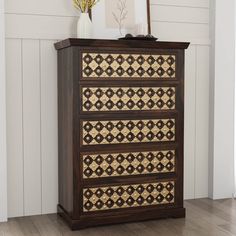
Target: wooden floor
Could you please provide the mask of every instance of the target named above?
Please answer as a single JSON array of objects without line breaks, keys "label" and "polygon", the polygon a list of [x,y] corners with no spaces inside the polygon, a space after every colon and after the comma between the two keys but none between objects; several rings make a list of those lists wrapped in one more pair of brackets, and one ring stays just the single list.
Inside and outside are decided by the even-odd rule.
[{"label": "wooden floor", "polygon": [[202,199],[200,200],[195,200],[185,201],[185,206],[187,210],[187,215],[186,219],[170,219],[151,221],[136,223],[116,225],[85,229],[86,230],[76,231],[72,232],[56,214],[51,215],[27,217],[21,218],[10,219],[8,223],[0,223],[0,236],[61,236],[59,235],[68,236],[132,236],[183,236],[219,236],[236,235],[236,200],[228,199],[230,200],[224,200],[214,201],[207,199]]}]

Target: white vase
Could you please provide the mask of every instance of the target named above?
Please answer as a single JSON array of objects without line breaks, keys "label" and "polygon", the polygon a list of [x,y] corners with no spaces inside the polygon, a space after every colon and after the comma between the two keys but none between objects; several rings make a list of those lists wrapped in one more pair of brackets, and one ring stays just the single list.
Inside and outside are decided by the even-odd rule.
[{"label": "white vase", "polygon": [[92,38],[92,23],[88,13],[81,13],[79,20],[78,18],[77,29],[77,37],[80,38]]}]

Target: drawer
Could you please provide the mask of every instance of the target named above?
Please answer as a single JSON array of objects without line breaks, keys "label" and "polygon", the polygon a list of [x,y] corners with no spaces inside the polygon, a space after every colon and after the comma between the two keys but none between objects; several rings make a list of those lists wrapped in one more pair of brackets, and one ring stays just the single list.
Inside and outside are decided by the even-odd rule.
[{"label": "drawer", "polygon": [[81,153],[81,157],[83,174],[83,179],[101,178],[123,176],[128,176],[143,175],[165,173],[171,173],[175,172],[176,154],[176,150],[161,150],[159,151],[150,151],[128,152],[114,152],[93,154],[89,154]]},{"label": "drawer", "polygon": [[103,121],[81,120],[81,127],[82,135],[81,145],[98,145],[121,144],[141,143],[158,142],[166,142],[175,141],[175,129],[176,119],[153,119],[131,120],[115,120]]},{"label": "drawer", "polygon": [[159,181],[157,182],[146,183],[123,185],[116,185],[103,187],[99,187],[83,188],[83,212],[88,212],[103,211],[116,209],[131,208],[149,206],[175,204],[175,181]]},{"label": "drawer", "polygon": [[90,78],[96,79],[100,79],[104,78],[109,80],[130,78],[131,80],[136,78],[141,79],[175,79],[176,75],[176,56],[173,52],[168,54],[164,53],[157,53],[153,54],[141,53],[111,53],[89,52],[84,51],[82,54],[82,78],[86,80]]},{"label": "drawer", "polygon": [[81,88],[82,100],[81,105],[82,112],[92,112],[127,111],[151,111],[174,110],[176,102],[176,87],[171,86],[153,87],[137,87],[131,86],[133,87],[120,86],[98,87],[84,86]]}]

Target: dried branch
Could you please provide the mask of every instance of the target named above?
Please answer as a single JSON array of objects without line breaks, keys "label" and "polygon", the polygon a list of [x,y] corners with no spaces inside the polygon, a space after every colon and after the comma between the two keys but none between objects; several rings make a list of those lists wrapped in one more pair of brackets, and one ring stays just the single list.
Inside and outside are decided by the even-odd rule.
[{"label": "dried branch", "polygon": [[128,13],[127,9],[126,0],[119,0],[117,4],[117,8],[118,12],[119,15],[116,15],[113,11],[112,14],[114,18],[114,19],[118,25],[119,29],[120,35],[122,35],[122,30],[124,21],[127,17]]}]

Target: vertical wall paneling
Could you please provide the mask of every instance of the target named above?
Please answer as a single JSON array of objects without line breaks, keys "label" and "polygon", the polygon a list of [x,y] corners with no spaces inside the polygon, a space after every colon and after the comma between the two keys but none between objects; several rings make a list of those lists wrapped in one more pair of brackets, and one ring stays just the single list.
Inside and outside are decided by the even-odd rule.
[{"label": "vertical wall paneling", "polygon": [[22,84],[22,41],[17,39],[6,40],[6,73],[7,79],[6,83],[7,99],[7,151],[8,159],[7,157],[8,187],[8,216],[11,217],[16,216],[20,216],[24,215],[24,181],[23,174],[24,176],[23,141],[23,122],[22,101],[23,97]]},{"label": "vertical wall paneling", "polygon": [[214,76],[211,80],[214,85],[214,94],[211,93],[211,108],[210,121],[213,126],[213,128],[210,133],[210,159],[211,163],[210,174],[210,178],[213,184],[210,189],[210,194],[213,199],[229,198],[232,197],[235,190],[234,187],[235,182],[234,177],[235,150],[235,134],[234,130],[235,126],[235,51],[235,46],[236,37],[235,32],[236,24],[235,20],[236,8],[235,0],[229,0],[226,5],[224,1],[216,0],[211,2],[213,6],[212,13],[212,18],[214,18],[212,26],[212,41],[213,39],[212,52],[214,56],[212,59],[211,71]]},{"label": "vertical wall paneling", "polygon": [[7,219],[7,151],[6,142],[7,144],[6,137],[6,90],[5,57],[5,19],[4,14],[5,10],[4,4],[4,0],[0,0],[0,115],[0,169],[0,222],[8,220]]},{"label": "vertical wall paneling", "polygon": [[196,63],[197,67],[196,74],[196,145],[195,143],[196,151],[196,155],[195,170],[196,174],[195,178],[195,198],[208,197],[208,161],[209,147],[208,143],[209,139],[208,133],[209,125],[209,47],[205,46],[198,46],[197,48]]},{"label": "vertical wall paneling", "polygon": [[185,148],[184,153],[185,157],[184,162],[185,160],[184,167],[185,165],[184,172],[184,195],[185,199],[193,199],[195,196],[195,140],[195,126],[196,118],[195,120],[196,108],[196,89],[195,91],[196,85],[196,65],[195,61],[196,57],[196,46],[190,46],[188,50],[186,50],[185,61],[186,61],[185,72],[185,129],[184,138]]},{"label": "vertical wall paneling", "polygon": [[22,54],[23,62],[23,121],[24,131],[23,129],[24,137],[24,209],[25,215],[32,215],[41,213],[41,200],[42,196],[41,175],[41,142],[40,99],[41,92],[40,75],[40,65],[39,40],[23,40],[23,50]]},{"label": "vertical wall paneling", "polygon": [[53,45],[54,41],[50,41],[44,40],[40,42],[41,63],[41,121],[42,127],[41,131],[42,135],[41,137],[42,149],[42,213],[45,214],[56,212],[56,204],[58,201],[58,174],[57,136],[57,69],[57,59],[56,52]]},{"label": "vertical wall paneling", "polygon": [[[56,212],[58,188],[57,175],[58,177],[57,162],[57,71],[56,66],[57,62],[56,55],[53,45],[56,40],[76,36],[76,29],[77,13],[73,8],[72,4],[66,0],[37,1],[33,0],[29,2],[25,0],[16,3],[14,0],[7,0],[6,5],[6,17],[7,59],[7,136],[8,158],[8,181],[9,217]],[[208,130],[208,84],[209,80],[208,75],[208,56],[210,43],[209,36],[209,0],[151,0],[151,15],[152,33],[161,40],[174,41],[191,41],[191,46],[186,52],[185,120],[185,199],[207,196],[208,150],[207,144]]]}]

